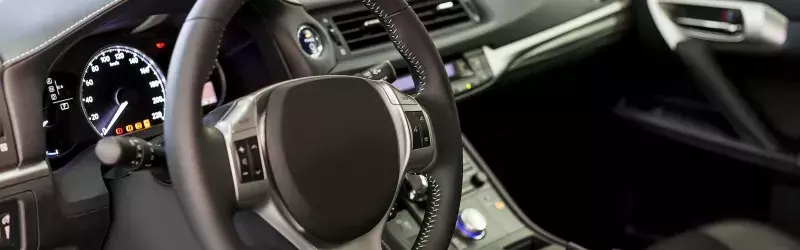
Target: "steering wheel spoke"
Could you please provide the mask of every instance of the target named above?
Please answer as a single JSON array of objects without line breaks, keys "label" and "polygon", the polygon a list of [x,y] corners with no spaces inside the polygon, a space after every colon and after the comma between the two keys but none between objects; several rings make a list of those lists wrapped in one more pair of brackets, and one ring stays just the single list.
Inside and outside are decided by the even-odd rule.
[{"label": "steering wheel spoke", "polygon": [[[415,99],[399,91],[386,82],[346,76],[320,76],[292,80],[276,84],[234,101],[232,105],[214,113],[224,112],[213,125],[223,136],[238,208],[252,209],[300,249],[312,249],[318,247],[341,249],[362,249],[366,246],[380,246],[380,237],[384,223],[406,173],[421,171],[430,164],[434,155],[435,141],[429,115]],[[368,203],[389,203],[353,214],[357,216],[365,212],[374,214],[373,224],[361,224],[361,231],[345,235],[319,233],[314,222],[336,214],[317,216],[313,214],[326,212],[327,208],[309,212],[304,209],[308,203],[322,204],[332,200],[328,197],[315,195],[333,189],[328,195],[352,196],[346,206],[325,203],[328,207],[343,207],[337,214],[360,207],[359,195]],[[380,178],[384,188],[380,193],[369,193],[370,187],[360,185],[356,179],[348,178],[360,176],[355,172],[362,172],[365,178]],[[294,170],[304,167],[314,169],[333,168],[322,177],[312,172]],[[346,154],[355,155],[366,155],[363,159],[342,156]],[[333,87],[347,93],[332,93]],[[311,157],[318,157],[320,161],[306,161]],[[342,98],[352,101],[338,101],[340,106],[332,105]],[[307,183],[326,182],[320,186]],[[340,166],[354,166],[336,170]],[[297,188],[308,192],[294,192]],[[328,223],[325,227],[335,228]],[[337,223],[350,223],[346,220]]]},{"label": "steering wheel spoke", "polygon": [[236,100],[225,116],[213,126],[220,131],[223,136],[230,167],[236,200],[240,207],[249,207],[261,202],[262,197],[267,194],[269,187],[267,176],[267,160],[264,156],[263,137],[259,137],[257,102],[259,95],[250,95]]},{"label": "steering wheel spoke", "polygon": [[421,171],[430,164],[433,158],[436,146],[436,144],[433,127],[431,123],[431,119],[426,110],[416,99],[409,95],[400,91],[387,83],[383,82],[379,85],[387,94],[392,105],[403,113],[404,121],[398,121],[398,126],[407,126],[406,131],[410,145],[409,158],[404,169],[405,173]]},{"label": "steering wheel spoke", "polygon": [[[277,199],[268,199],[252,209],[263,219],[279,232],[298,249],[337,249],[344,250],[381,249],[381,245],[383,229],[386,219],[382,220],[366,233],[352,240],[342,243],[334,244],[316,239],[312,236],[304,233],[302,228],[287,211],[283,203]],[[386,214],[388,217],[388,209]]]}]

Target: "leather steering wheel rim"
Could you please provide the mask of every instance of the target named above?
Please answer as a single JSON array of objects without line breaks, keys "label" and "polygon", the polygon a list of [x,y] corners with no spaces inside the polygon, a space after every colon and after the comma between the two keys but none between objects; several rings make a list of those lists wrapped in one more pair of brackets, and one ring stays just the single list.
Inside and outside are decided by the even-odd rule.
[{"label": "leather steering wheel rim", "polygon": [[[202,84],[211,72],[216,58],[221,37],[229,20],[244,2],[225,0],[198,0],[187,17],[176,43],[169,68],[166,113],[169,118],[164,122],[168,166],[178,198],[195,235],[205,249],[243,249],[247,248],[237,234],[231,219],[239,209],[234,196],[234,187],[230,184],[231,174],[227,160],[219,156],[225,150],[219,130],[203,124],[203,115],[200,104]],[[394,45],[408,64],[418,92],[414,96],[418,103],[426,109],[431,121],[435,143],[435,154],[430,164],[421,171],[432,180],[433,192],[427,206],[422,229],[412,249],[447,249],[450,243],[459,207],[462,173],[462,155],[461,134],[455,102],[441,57],[420,20],[404,0],[362,0],[365,6],[373,12],[387,30]]]}]

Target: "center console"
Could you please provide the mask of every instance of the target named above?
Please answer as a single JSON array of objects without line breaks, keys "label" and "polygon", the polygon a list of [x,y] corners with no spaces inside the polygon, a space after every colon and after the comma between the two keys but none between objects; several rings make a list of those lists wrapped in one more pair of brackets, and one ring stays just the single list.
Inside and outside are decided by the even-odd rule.
[{"label": "center console", "polygon": [[[561,249],[541,235],[531,226],[527,225],[519,213],[515,211],[513,201],[504,197],[501,184],[493,178],[489,168],[485,166],[477,153],[469,146],[469,142],[465,138],[464,143],[463,161],[462,198],[455,232],[449,249],[457,250],[470,249],[501,249],[506,250]],[[427,181],[418,176],[407,177],[401,196],[402,203],[396,216],[386,224],[384,236],[384,248],[392,250],[397,249],[410,249],[419,231],[419,225],[423,218],[425,197],[420,195],[427,186]]]}]

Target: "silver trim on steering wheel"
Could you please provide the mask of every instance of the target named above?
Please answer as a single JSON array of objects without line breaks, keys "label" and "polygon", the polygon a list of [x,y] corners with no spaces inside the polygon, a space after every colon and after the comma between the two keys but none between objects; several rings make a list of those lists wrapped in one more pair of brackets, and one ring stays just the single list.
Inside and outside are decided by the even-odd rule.
[{"label": "silver trim on steering wheel", "polygon": [[[366,234],[351,241],[337,246],[318,246],[309,241],[305,231],[295,220],[288,211],[285,205],[279,198],[277,189],[271,187],[271,178],[264,146],[266,142],[263,133],[258,132],[266,130],[265,104],[271,90],[284,84],[291,84],[300,81],[312,81],[316,79],[330,77],[347,77],[345,76],[317,76],[292,80],[276,84],[236,100],[232,107],[214,127],[221,132],[225,140],[238,204],[243,208],[251,208],[299,249],[346,249],[380,249],[382,230],[391,207],[386,207],[386,213],[383,220]],[[399,91],[387,83],[364,79],[380,94],[395,125],[398,145],[400,175],[396,179],[395,199],[404,176],[410,169],[423,169],[432,161],[435,144],[432,126],[428,114],[420,104],[413,98]],[[240,178],[239,160],[236,150],[235,141],[256,137],[259,145],[261,163],[260,168],[266,173],[264,180],[242,182]],[[406,112],[421,111],[427,121],[427,128],[430,133],[428,146],[412,149],[414,137]]]}]

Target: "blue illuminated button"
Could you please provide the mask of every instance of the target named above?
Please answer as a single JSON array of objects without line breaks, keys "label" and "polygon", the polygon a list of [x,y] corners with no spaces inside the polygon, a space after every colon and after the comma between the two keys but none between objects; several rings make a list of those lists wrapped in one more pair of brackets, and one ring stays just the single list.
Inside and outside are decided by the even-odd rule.
[{"label": "blue illuminated button", "polygon": [[480,211],[474,208],[466,208],[459,213],[458,218],[456,223],[456,227],[461,235],[469,239],[475,240],[479,240],[485,237],[486,233],[487,223],[486,219]]},{"label": "blue illuminated button", "polygon": [[322,53],[323,49],[323,41],[317,31],[309,26],[303,24],[298,30],[297,35],[298,43],[303,51],[310,57],[315,59],[320,57]]}]

